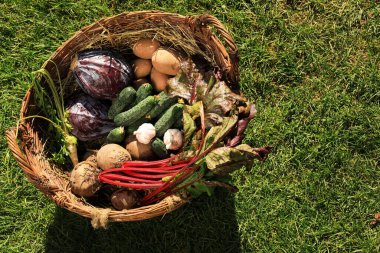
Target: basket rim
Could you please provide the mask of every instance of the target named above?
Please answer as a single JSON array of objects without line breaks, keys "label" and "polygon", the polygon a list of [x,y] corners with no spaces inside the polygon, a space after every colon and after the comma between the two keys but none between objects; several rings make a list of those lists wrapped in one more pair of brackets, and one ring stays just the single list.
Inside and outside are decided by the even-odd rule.
[{"label": "basket rim", "polygon": [[[43,150],[43,144],[39,138],[38,134],[33,128],[32,123],[24,123],[17,128],[11,128],[6,131],[6,136],[9,148],[27,178],[31,183],[59,206],[84,217],[91,218],[94,228],[102,227],[106,227],[108,222],[123,222],[149,219],[169,213],[185,204],[189,201],[189,197],[182,195],[176,195],[170,196],[157,203],[132,209],[119,211],[108,208],[93,207],[82,205],[76,205],[70,202],[72,196],[76,196],[67,189],[68,186],[61,182],[46,182],[46,172],[41,166],[47,166],[46,161],[40,161]],[[51,64],[51,60],[58,56],[66,45],[73,42],[78,35],[88,32],[99,27],[116,18],[125,18],[131,15],[158,15],[162,17],[169,16],[183,19],[189,22],[189,26],[200,26],[201,30],[205,30],[208,34],[212,34],[211,39],[217,46],[217,50],[221,51],[223,55],[227,55],[227,61],[233,62],[231,69],[222,69],[222,71],[233,71],[238,81],[237,62],[238,64],[237,48],[235,43],[230,35],[218,19],[208,14],[204,14],[199,16],[184,16],[176,13],[172,13],[156,10],[145,10],[147,11],[125,12],[109,17],[103,18],[89,25],[83,27],[58,47],[43,64],[42,68],[48,69]],[[31,87],[26,93],[23,99],[20,112],[20,118],[24,118],[27,113],[33,90]],[[208,27],[213,25],[227,42],[229,49],[229,53],[218,39]],[[33,147],[28,146],[31,142]],[[17,134],[19,130],[22,134]]]}]

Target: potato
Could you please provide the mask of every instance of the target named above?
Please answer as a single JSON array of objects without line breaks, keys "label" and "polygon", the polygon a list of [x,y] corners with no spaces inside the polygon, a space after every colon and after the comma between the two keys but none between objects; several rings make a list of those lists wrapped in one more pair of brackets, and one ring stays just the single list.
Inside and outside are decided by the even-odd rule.
[{"label": "potato", "polygon": [[131,209],[137,203],[138,199],[137,193],[134,191],[123,189],[122,189],[113,193],[111,197],[111,202],[113,206],[116,210]]},{"label": "potato", "polygon": [[151,147],[151,144],[143,144],[137,141],[136,136],[134,135],[130,135],[126,140],[126,148],[129,153],[134,160],[151,160],[154,158],[154,154]]},{"label": "potato", "polygon": [[160,48],[156,51],[155,51],[152,57],[152,63],[154,68],[161,73],[169,75],[176,75],[178,72],[180,68],[180,58],[178,53],[174,51],[170,50],[170,51],[163,48]]},{"label": "potato", "polygon": [[81,196],[86,197],[92,197],[101,186],[101,182],[98,180],[98,176],[101,171],[96,165],[97,164],[88,161],[84,161],[77,164],[71,173],[70,178],[71,191],[75,194]]},{"label": "potato", "polygon": [[169,79],[169,75],[168,75],[161,73],[158,71],[153,67],[151,73],[151,79],[155,89],[159,92],[164,90],[166,88],[168,79]]},{"label": "potato", "polygon": [[137,41],[133,47],[133,53],[140,58],[145,59],[151,59],[154,52],[159,48],[160,44],[159,42],[153,39],[142,39],[138,41]]},{"label": "potato", "polygon": [[105,170],[111,168],[118,168],[122,166],[126,161],[130,161],[131,160],[131,156],[129,152],[125,149],[119,145],[115,144],[107,144],[102,147],[99,150],[97,154],[97,162],[99,167],[103,170]]},{"label": "potato", "polygon": [[134,59],[132,66],[134,73],[135,78],[138,79],[142,78],[150,74],[152,67],[152,65],[151,60],[145,59],[136,59],[135,61]]}]

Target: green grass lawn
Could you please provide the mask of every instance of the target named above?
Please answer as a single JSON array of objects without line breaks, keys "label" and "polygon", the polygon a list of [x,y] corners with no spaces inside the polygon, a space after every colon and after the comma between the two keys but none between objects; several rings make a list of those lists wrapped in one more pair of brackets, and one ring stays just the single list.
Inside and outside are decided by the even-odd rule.
[{"label": "green grass lawn", "polygon": [[250,1],[208,0],[183,2],[178,0],[162,1],[151,0],[143,1],[72,1],[64,0],[42,1],[0,0],[0,128],[2,133],[16,123],[22,98],[29,85],[31,71],[37,70],[55,49],[82,27],[98,19],[125,11],[156,9],[185,14],[201,14],[207,12],[219,18],[232,34],[240,50],[241,87],[247,96],[256,102],[259,112],[257,118],[250,124],[245,141],[255,146],[272,145],[276,148],[264,163],[258,163],[249,171],[242,170],[234,175],[234,182],[241,190],[235,195],[219,190],[214,198],[203,197],[172,213],[152,220],[122,224],[112,224],[108,230],[93,230],[89,221],[57,207],[27,181],[8,150],[4,137],[0,141],[0,252],[316,252],[380,252],[380,227],[372,229],[368,226],[375,212],[380,212],[380,7],[379,1]]}]

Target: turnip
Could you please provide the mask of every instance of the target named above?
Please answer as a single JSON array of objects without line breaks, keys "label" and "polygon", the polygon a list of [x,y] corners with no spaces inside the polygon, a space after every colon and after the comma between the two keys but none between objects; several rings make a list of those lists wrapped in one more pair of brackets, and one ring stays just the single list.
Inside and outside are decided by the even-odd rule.
[{"label": "turnip", "polygon": [[118,168],[122,166],[126,161],[130,161],[131,160],[131,156],[129,152],[125,149],[119,145],[115,144],[108,144],[106,145],[105,145],[98,151],[97,156],[97,162],[99,167],[103,170],[105,170],[111,168]]},{"label": "turnip", "polygon": [[71,191],[75,194],[84,197],[90,197],[94,195],[98,191],[101,186],[99,179],[98,181],[98,176],[101,171],[94,162],[83,161],[76,165],[71,173],[70,179]]}]

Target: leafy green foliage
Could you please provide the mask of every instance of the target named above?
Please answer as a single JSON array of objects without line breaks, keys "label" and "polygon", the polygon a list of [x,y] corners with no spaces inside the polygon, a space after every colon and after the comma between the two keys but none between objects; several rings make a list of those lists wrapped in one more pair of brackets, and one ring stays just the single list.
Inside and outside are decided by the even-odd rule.
[{"label": "leafy green foliage", "polygon": [[217,175],[225,175],[239,169],[244,166],[248,167],[252,167],[255,158],[259,157],[258,156],[257,152],[250,147],[250,146],[246,144],[242,144],[235,147],[220,147],[213,150],[205,156],[206,160],[207,168]]},{"label": "leafy green foliage", "polygon": [[245,101],[245,99],[239,95],[231,91],[224,81],[217,80],[212,73],[207,84],[206,79],[203,74],[199,72],[194,63],[190,60],[186,60],[181,63],[181,68],[176,77],[169,79],[167,88],[165,89],[170,96],[176,96],[184,98],[191,104],[202,101],[205,109],[206,125],[208,129],[214,126],[221,124],[223,120],[223,116],[237,108],[237,103]]},{"label": "leafy green foliage", "polygon": [[232,117],[224,117],[223,120],[222,124],[213,127],[206,133],[204,144],[202,148],[202,152],[207,150],[212,149],[219,144],[235,125],[237,121],[238,117],[235,115],[230,116]]}]

